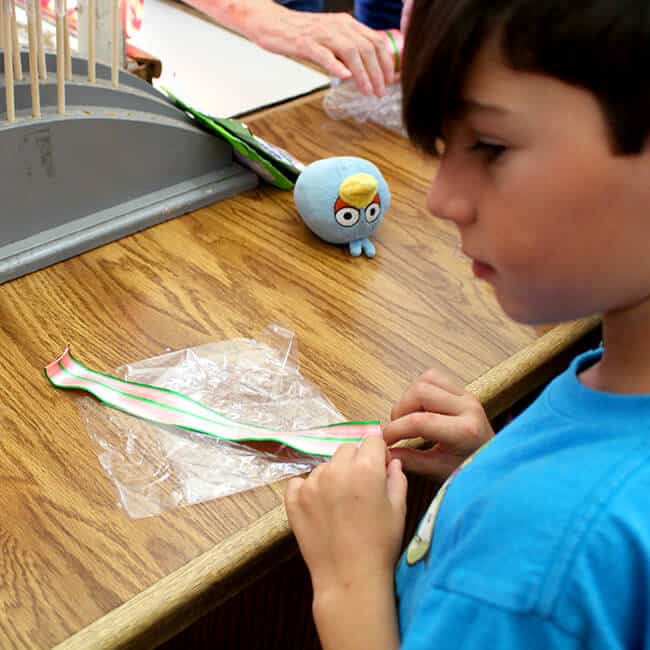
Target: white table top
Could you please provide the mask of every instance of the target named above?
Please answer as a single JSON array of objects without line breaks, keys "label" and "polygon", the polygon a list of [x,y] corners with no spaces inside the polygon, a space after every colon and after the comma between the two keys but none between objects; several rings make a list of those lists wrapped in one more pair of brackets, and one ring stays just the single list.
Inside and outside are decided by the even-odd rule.
[{"label": "white table top", "polygon": [[328,85],[330,80],[326,75],[285,57],[267,52],[248,40],[213,23],[194,12],[168,0],[146,0],[142,29],[131,43],[162,60],[162,76],[153,82],[156,87],[165,87],[188,104],[202,112],[220,117],[232,117],[299,96]]}]

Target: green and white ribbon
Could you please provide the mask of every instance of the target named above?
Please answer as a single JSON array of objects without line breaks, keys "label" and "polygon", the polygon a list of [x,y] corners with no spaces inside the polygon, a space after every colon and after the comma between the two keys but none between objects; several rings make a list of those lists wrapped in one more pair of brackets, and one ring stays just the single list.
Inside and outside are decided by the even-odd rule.
[{"label": "green and white ribbon", "polygon": [[155,423],[174,426],[218,438],[236,442],[269,441],[281,443],[306,454],[330,457],[342,443],[359,443],[367,436],[382,436],[379,421],[353,422],[344,422],[301,431],[279,431],[261,426],[237,422],[183,394],[169,389],[128,381],[90,369],[82,364],[73,357],[68,346],[65,351],[45,368],[46,377],[54,386],[59,388],[83,390],[93,395],[105,404],[129,414]]}]

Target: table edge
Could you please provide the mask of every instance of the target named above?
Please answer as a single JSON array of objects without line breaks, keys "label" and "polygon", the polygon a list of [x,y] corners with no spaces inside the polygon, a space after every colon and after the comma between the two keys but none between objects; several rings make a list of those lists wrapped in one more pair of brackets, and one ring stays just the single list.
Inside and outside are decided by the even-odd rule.
[{"label": "table edge", "polygon": [[[132,598],[55,646],[55,650],[79,650],[91,647],[98,649],[133,646],[146,640],[147,644],[160,644],[203,616],[217,604],[206,596],[215,585],[224,580],[289,536],[290,532],[285,510],[281,503],[256,521],[158,581]],[[548,378],[548,373],[540,372],[564,351],[594,330],[600,323],[600,317],[592,317],[583,320],[557,325],[525,347],[468,385],[467,390],[477,396],[492,418],[513,404],[531,388],[529,379],[535,375],[538,386]],[[230,593],[220,598],[221,602],[230,597]],[[182,625],[176,620],[183,616]]]}]

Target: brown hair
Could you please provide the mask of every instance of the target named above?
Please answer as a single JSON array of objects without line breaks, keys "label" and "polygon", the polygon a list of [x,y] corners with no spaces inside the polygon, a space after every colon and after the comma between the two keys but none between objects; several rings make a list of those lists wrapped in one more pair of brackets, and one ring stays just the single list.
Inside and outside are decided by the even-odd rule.
[{"label": "brown hair", "polygon": [[650,125],[650,4],[645,0],[415,0],[405,45],[402,77],[404,121],[410,138],[428,152],[436,154],[435,142],[441,135],[442,122],[458,113],[467,72],[485,38],[495,29],[500,28],[505,59],[515,68],[548,75],[591,91],[600,104],[610,129],[613,151],[622,154],[636,154],[644,148]]}]

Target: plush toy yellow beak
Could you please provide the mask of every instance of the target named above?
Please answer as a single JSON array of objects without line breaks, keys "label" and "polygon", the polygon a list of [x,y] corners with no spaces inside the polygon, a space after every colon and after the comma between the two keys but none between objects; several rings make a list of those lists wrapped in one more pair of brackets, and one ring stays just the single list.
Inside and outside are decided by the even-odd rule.
[{"label": "plush toy yellow beak", "polygon": [[377,180],[371,175],[366,173],[357,173],[346,178],[342,181],[339,187],[339,195],[345,202],[354,207],[359,209],[364,208],[370,204],[377,192],[378,184]]}]

